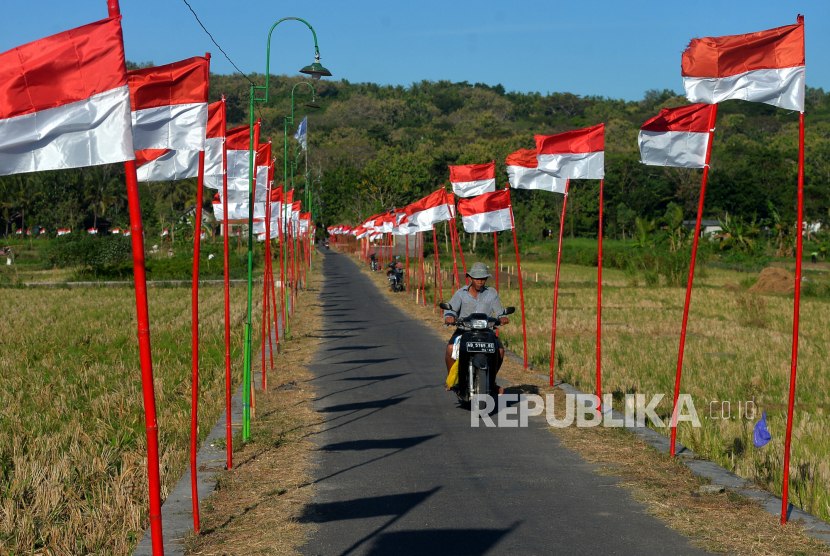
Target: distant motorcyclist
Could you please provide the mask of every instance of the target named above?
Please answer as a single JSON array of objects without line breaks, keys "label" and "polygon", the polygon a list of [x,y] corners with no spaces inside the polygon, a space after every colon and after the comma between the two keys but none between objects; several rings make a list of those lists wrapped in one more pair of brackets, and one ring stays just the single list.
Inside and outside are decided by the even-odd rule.
[{"label": "distant motorcyclist", "polygon": [[[509,324],[509,318],[501,316],[504,312],[498,293],[495,289],[486,286],[486,281],[490,276],[488,267],[484,263],[478,262],[471,267],[467,273],[471,280],[470,285],[461,288],[455,292],[448,303],[454,310],[444,312],[444,322],[449,325],[455,324],[456,318],[462,318],[467,317],[473,313],[483,313],[488,316],[499,317],[501,325]],[[449,340],[446,351],[445,359],[448,375],[454,362],[452,355],[453,347],[456,337],[463,333],[457,328]],[[495,376],[503,363],[504,355],[504,348],[502,342],[497,338],[499,356],[498,361],[498,366],[495,370],[491,383],[495,384]],[[503,390],[499,388],[499,394]]]}]

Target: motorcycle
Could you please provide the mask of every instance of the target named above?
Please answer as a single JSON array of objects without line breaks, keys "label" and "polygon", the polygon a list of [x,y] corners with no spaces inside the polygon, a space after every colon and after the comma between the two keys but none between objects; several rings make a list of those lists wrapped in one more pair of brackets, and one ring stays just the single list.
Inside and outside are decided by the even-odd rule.
[{"label": "motorcycle", "polygon": [[393,292],[401,292],[405,291],[404,278],[402,269],[396,268],[396,263],[394,262],[387,265],[388,270],[386,275],[389,282],[390,290]]},{"label": "motorcycle", "polygon": [[[498,345],[495,331],[500,325],[500,317],[490,317],[482,313],[473,313],[466,318],[456,318],[455,325],[462,333],[459,338],[458,373],[458,383],[452,388],[462,405],[469,408],[474,395],[492,394],[495,384],[495,374],[498,368]],[[455,311],[447,302],[441,302],[438,307],[446,311]],[[515,313],[515,307],[506,307],[502,316],[506,316]]]}]

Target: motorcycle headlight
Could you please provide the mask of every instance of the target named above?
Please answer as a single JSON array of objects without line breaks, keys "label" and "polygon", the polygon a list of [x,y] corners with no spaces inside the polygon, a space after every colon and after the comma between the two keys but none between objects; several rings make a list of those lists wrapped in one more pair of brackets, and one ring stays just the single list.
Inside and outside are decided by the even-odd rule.
[{"label": "motorcycle headlight", "polygon": [[487,328],[487,321],[485,320],[472,320],[472,325],[474,329],[482,329]]}]

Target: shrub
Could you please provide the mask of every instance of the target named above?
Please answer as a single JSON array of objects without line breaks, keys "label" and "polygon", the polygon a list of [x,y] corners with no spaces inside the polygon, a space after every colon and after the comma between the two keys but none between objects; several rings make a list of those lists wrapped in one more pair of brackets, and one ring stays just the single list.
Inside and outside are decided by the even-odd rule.
[{"label": "shrub", "polygon": [[95,237],[91,235],[82,233],[75,235],[62,236],[53,240],[43,249],[42,256],[51,266],[64,267],[76,266],[95,273],[109,267],[122,265],[130,260],[131,254],[131,243],[129,238],[118,235]]},{"label": "shrub", "polygon": [[685,287],[688,282],[688,276],[691,255],[690,250],[681,250],[667,253],[660,257],[659,274],[663,275],[666,279],[666,285],[676,287]]}]

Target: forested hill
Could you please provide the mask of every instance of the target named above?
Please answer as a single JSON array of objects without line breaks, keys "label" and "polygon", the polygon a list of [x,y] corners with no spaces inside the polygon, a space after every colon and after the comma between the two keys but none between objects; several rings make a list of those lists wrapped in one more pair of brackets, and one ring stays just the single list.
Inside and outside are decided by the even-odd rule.
[{"label": "forested hill", "polygon": [[[385,208],[404,205],[448,183],[448,165],[496,161],[499,185],[507,181],[504,158],[518,148],[533,148],[535,134],[552,134],[605,122],[606,128],[605,225],[611,234],[637,216],[660,218],[672,201],[683,207],[685,219],[694,218],[702,171],[641,166],[636,139],[640,125],[664,107],[680,106],[688,101],[671,91],[647,91],[642,101],[626,101],[561,93],[514,93],[498,85],[421,81],[406,87],[324,80],[313,83],[319,111],[302,106],[312,98],[309,86],[294,87],[295,119],[288,129],[290,157],[294,158],[296,126],[305,115],[309,115],[310,173],[323,206],[320,224],[355,223]],[[730,101],[720,105],[706,203],[706,217],[769,215],[770,201],[786,220],[794,220],[796,203],[797,114],[762,104]],[[106,218],[115,225],[125,225],[127,216],[122,169],[116,166],[0,178],[0,217],[20,225],[20,212],[25,211],[25,226],[42,225],[51,228],[92,225],[95,218]],[[806,219],[827,219],[830,202],[830,95],[819,89],[807,89],[805,212]],[[144,220],[149,230],[168,222],[195,201],[195,180],[142,186]],[[540,236],[544,228],[557,229],[561,196],[544,192],[517,191],[514,196],[519,231],[529,240]],[[256,115],[263,118],[262,139],[273,138],[276,156],[282,159],[283,117],[290,112],[291,91],[301,77],[271,76],[271,103],[259,106]],[[566,230],[577,235],[596,235],[598,214],[598,182],[592,181],[572,182]],[[211,75],[211,100],[227,95],[229,127],[248,123],[249,79],[264,85],[264,75]],[[304,177],[295,177],[295,185],[304,187]],[[297,174],[306,173],[301,156]],[[210,195],[205,195],[205,207],[209,207]]]}]

